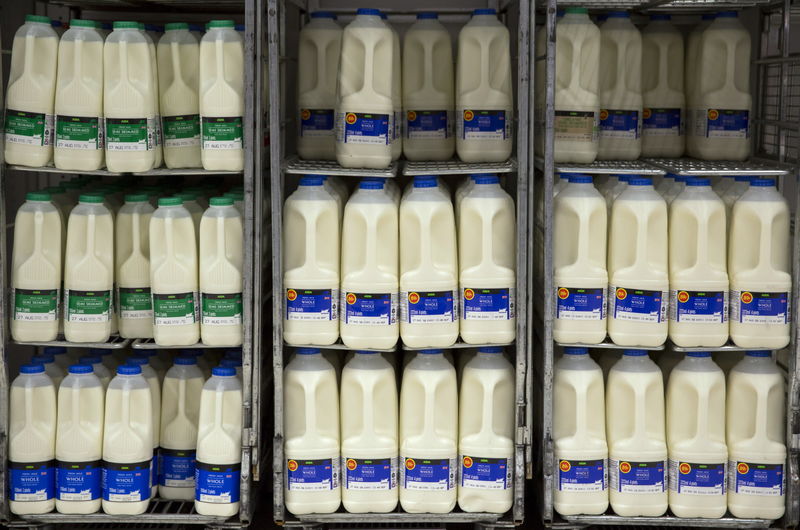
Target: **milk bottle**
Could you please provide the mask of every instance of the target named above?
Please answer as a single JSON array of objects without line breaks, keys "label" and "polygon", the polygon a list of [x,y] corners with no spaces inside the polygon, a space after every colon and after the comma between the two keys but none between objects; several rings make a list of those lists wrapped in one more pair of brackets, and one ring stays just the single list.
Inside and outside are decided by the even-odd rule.
[{"label": "milk bottle", "polygon": [[405,158],[409,160],[449,160],[455,152],[454,119],[455,98],[452,44],[450,34],[439,21],[437,13],[418,13],[416,22],[405,33],[403,47],[403,126],[402,139]]},{"label": "milk bottle", "polygon": [[244,216],[244,196],[243,192],[227,192],[223,194],[223,197],[230,197],[234,202],[234,206],[240,211],[240,215]]},{"label": "milk bottle", "polygon": [[64,276],[64,306],[65,310],[64,331],[66,340],[72,342],[104,342],[109,339],[111,328],[111,304],[114,273],[114,231],[111,213],[102,203],[104,198],[99,195],[81,195],[79,204],[71,212],[68,223]]},{"label": "milk bottle", "polygon": [[98,170],[104,166],[105,126],[103,115],[103,38],[95,28],[95,22],[87,20],[71,19],[69,28],[61,38],[58,51],[58,68],[55,99],[55,126],[54,163],[57,168],[71,170]]},{"label": "milk bottle", "polygon": [[452,345],[457,340],[459,327],[458,312],[458,274],[455,221],[452,204],[449,199],[437,191],[437,177],[419,176],[414,178],[412,191],[401,202],[400,213],[400,333],[404,343],[411,347],[444,347]]},{"label": "milk bottle", "polygon": [[752,103],[749,84],[750,78],[750,51],[751,43],[749,33],[738,19],[735,11],[725,11],[717,14],[715,20],[704,30],[698,46],[696,70],[697,74],[694,128],[687,141],[693,145],[691,154],[705,160],[744,160],[750,155],[750,111]]},{"label": "milk bottle", "polygon": [[402,68],[401,49],[399,35],[396,30],[388,21],[388,14],[381,12],[380,16],[382,20],[389,28],[392,32],[392,104],[393,108],[392,121],[390,126],[391,132],[391,141],[392,161],[398,160],[402,151],[402,128],[401,124],[403,120],[402,103]]},{"label": "milk bottle", "polygon": [[79,364],[86,364],[92,366],[94,375],[97,376],[101,383],[103,391],[105,392],[112,378],[112,373],[106,366],[102,364],[102,358],[98,355],[87,355],[79,358]]},{"label": "milk bottle", "polygon": [[[686,41],[685,70],[685,95],[687,108],[686,125],[687,137],[693,136],[695,128],[695,120],[703,113],[699,109],[697,89],[699,77],[697,68],[698,64],[700,44],[703,32],[709,26],[717,15],[713,13],[704,13],[701,18],[701,22],[696,25],[689,34]],[[697,156],[696,144],[691,138],[687,138],[686,146],[686,153],[690,156]]]},{"label": "milk bottle", "polygon": [[214,20],[209,23],[209,27],[200,44],[200,62],[199,75],[200,83],[201,151],[202,165],[207,170],[243,171],[244,165],[243,121],[244,109],[244,53],[242,39],[234,28],[234,22],[230,20]]},{"label": "milk bottle", "polygon": [[656,191],[663,197],[665,197],[665,194],[671,189],[675,182],[675,175],[671,173],[666,173],[662,178],[660,183],[656,187]]},{"label": "milk bottle", "polygon": [[52,28],[48,17],[35,15],[26,15],[24,25],[19,28],[14,36],[11,58],[11,68],[6,97],[5,134],[5,163],[29,166],[45,166],[50,162],[53,153],[52,149],[54,126],[54,100],[56,81],[56,69],[59,40],[58,36]]},{"label": "milk bottle", "polygon": [[189,212],[183,207],[181,198],[168,197],[159,199],[159,207],[152,216],[150,223],[150,275],[154,316],[154,337],[157,344],[165,346],[190,345],[199,342],[200,304],[198,290],[198,261],[194,228]]},{"label": "milk bottle", "polygon": [[556,312],[553,333],[555,341],[565,343],[600,343],[606,338],[607,307],[606,291],[608,284],[606,265],[607,208],[605,200],[592,184],[592,176],[577,174],[569,174],[569,183],[554,201],[554,253],[553,264],[557,289]]},{"label": "milk bottle", "polygon": [[395,510],[398,500],[398,396],[394,369],[379,353],[359,350],[342,371],[341,392],[342,487],[342,498],[345,509],[352,513],[378,512],[385,513]]},{"label": "milk bottle", "polygon": [[53,356],[49,354],[43,354],[39,355],[32,356],[30,363],[33,364],[40,364],[44,366],[46,375],[53,381],[54,387],[57,392],[61,383],[65,376],[65,372],[60,366],[56,364]]},{"label": "milk bottle", "polygon": [[686,105],[684,95],[684,53],[683,36],[679,30],[672,25],[670,14],[655,14],[650,16],[651,22],[642,31],[642,95],[643,101],[642,156],[651,157],[682,157],[685,145],[685,130],[684,117]]},{"label": "milk bottle", "polygon": [[610,504],[616,514],[624,517],[643,516],[659,516],[664,514],[668,504],[667,481],[667,447],[665,441],[664,395],[662,375],[657,366],[649,358],[645,350],[626,350],[621,360],[615,364],[608,375],[606,408],[607,436],[609,448]]},{"label": "milk bottle", "polygon": [[56,395],[54,386],[41,364],[26,364],[21,367],[20,374],[12,383],[9,400],[9,436],[8,440],[9,508],[11,512],[18,515],[46,513],[53,510],[55,503],[55,468],[56,412]]},{"label": "milk bottle", "polygon": [[119,308],[118,323],[120,336],[124,338],[153,338],[153,319],[152,298],[150,284],[150,246],[149,225],[154,209],[147,200],[147,195],[138,193],[125,195],[125,203],[118,212],[115,225],[116,236],[115,257],[117,294],[116,299]]},{"label": "milk bottle", "polygon": [[724,203],[711,188],[709,178],[693,178],[688,180],[686,189],[677,196],[669,207],[669,269],[670,273],[669,334],[671,340],[675,345],[685,347],[716,347],[724,345],[728,338],[728,282],[726,256],[725,212]]},{"label": "milk bottle", "polygon": [[350,198],[345,209],[342,234],[341,291],[341,336],[345,345],[352,349],[388,349],[394,346],[399,336],[398,315],[398,211],[396,203],[383,191],[384,183],[376,181],[361,181],[359,191]]},{"label": "milk bottle", "polygon": [[458,398],[455,368],[443,357],[442,350],[421,350],[403,371],[400,398],[400,502],[403,510],[409,513],[448,513],[454,508],[457,500],[456,480],[458,473],[457,463],[458,445]]},{"label": "milk bottle", "polygon": [[459,239],[459,273],[461,294],[460,331],[463,341],[472,344],[505,343],[513,341],[515,336],[515,271],[516,265],[515,208],[513,199],[500,187],[498,176],[478,176],[471,191],[462,199],[458,233]]},{"label": "milk bottle", "polygon": [[199,272],[201,307],[201,320],[200,331],[203,344],[215,346],[241,346],[243,337],[242,332],[243,306],[242,300],[243,256],[244,235],[241,216],[230,198],[215,197],[210,200],[210,206],[203,215],[200,226],[200,249]]},{"label": "milk bottle", "polygon": [[666,389],[668,383],[669,377],[674,367],[684,360],[685,356],[684,352],[675,351],[672,344],[668,344],[665,349],[657,354],[656,361],[659,368],[661,370],[664,382],[664,386]]},{"label": "milk bottle", "polygon": [[236,377],[242,382],[242,359],[222,359],[219,364],[219,366],[226,367],[233,367],[236,373]]},{"label": "milk bottle", "polygon": [[232,368],[218,367],[212,370],[212,376],[204,385],[201,394],[197,446],[195,509],[199,514],[226,517],[234,516],[239,510],[240,481],[241,471],[242,399],[242,387]]},{"label": "milk bottle", "polygon": [[155,151],[154,168],[161,167],[163,160],[163,141],[161,123],[159,93],[158,89],[159,85],[158,77],[157,54],[155,43],[158,39],[158,33],[154,30],[155,26],[138,23],[138,29],[147,41],[150,60],[150,65],[154,82],[154,89],[152,93],[155,115],[153,123],[153,143]]},{"label": "milk bottle", "polygon": [[301,158],[316,160],[335,160],[334,116],[336,101],[336,87],[343,33],[342,28],[335,22],[336,16],[331,12],[317,11],[310,14],[310,20],[299,33],[298,72],[298,106],[300,110],[300,117],[298,130],[297,151]]},{"label": "milk bottle", "polygon": [[606,187],[605,196],[609,212],[608,213],[610,216],[610,209],[617,197],[628,187],[631,176],[627,175],[619,175],[614,182]]},{"label": "milk bottle", "polygon": [[117,374],[109,385],[106,395],[104,421],[103,450],[102,456],[104,463],[102,478],[103,499],[102,503],[103,511],[108,514],[134,515],[146,512],[151,496],[151,463],[153,456],[153,443],[152,400],[150,387],[143,376],[141,366],[127,364],[119,367]]},{"label": "milk bottle", "polygon": [[764,347],[779,349],[790,343],[791,297],[790,216],[786,200],[777,190],[773,179],[752,179],[749,188],[734,205],[732,214],[728,263],[730,282],[730,334],[733,341],[739,347]]},{"label": "milk bottle", "polygon": [[392,155],[393,113],[394,37],[390,28],[380,20],[380,10],[360,8],[354,20],[343,30],[342,57],[348,57],[347,61],[341,62],[338,74],[338,92],[334,124],[336,132],[336,160],[345,167],[385,168],[391,163]]},{"label": "milk bottle", "polygon": [[197,39],[189,32],[187,23],[168,23],[163,37],[158,41],[157,56],[159,97],[163,136],[163,157],[167,168],[201,168],[199,100],[198,94],[199,80],[199,45]]},{"label": "milk bottle", "polygon": [[673,179],[674,181],[670,188],[665,191],[663,198],[669,206],[673,201],[686,187],[686,183],[689,179],[689,177],[682,175],[673,175]]},{"label": "milk bottle", "polygon": [[456,70],[456,113],[457,125],[456,148],[459,158],[465,162],[499,162],[507,160],[511,154],[513,143],[513,104],[509,31],[498,19],[494,9],[475,9],[470,21],[461,29],[458,39],[458,56]]},{"label": "milk bottle", "polygon": [[284,205],[283,242],[283,279],[286,292],[286,307],[284,317],[284,340],[289,344],[309,344],[330,345],[337,340],[339,333],[339,274],[340,226],[337,202],[324,187],[322,177],[301,177],[298,189],[287,198]]},{"label": "milk bottle", "polygon": [[145,356],[134,356],[128,358],[128,364],[140,366],[142,375],[147,382],[151,392],[152,420],[153,444],[151,470],[151,477],[150,481],[152,498],[156,496],[158,489],[158,450],[160,438],[161,412],[161,384],[155,371],[149,364],[149,359]]},{"label": "milk bottle", "polygon": [[767,351],[747,351],[745,358],[730,371],[728,382],[727,418],[728,470],[728,508],[735,517],[750,518],[777,519],[783,516],[785,507],[786,467],[785,469],[786,452],[784,431],[785,425],[785,394],[784,377]]},{"label": "milk bottle", "polygon": [[52,204],[48,193],[32,192],[26,195],[26,202],[19,208],[15,217],[13,243],[11,281],[13,303],[10,326],[12,338],[17,341],[51,341],[56,339],[59,329],[59,307],[61,286],[63,225],[57,208]]},{"label": "milk bottle", "polygon": [[54,362],[65,372],[67,372],[69,367],[74,363],[74,359],[69,355],[66,347],[60,346],[48,346],[43,349],[43,355],[54,357]]},{"label": "milk bottle", "polygon": [[725,234],[729,236],[734,203],[750,188],[750,182],[754,177],[740,175],[734,176],[734,183],[725,190],[721,195],[721,196],[726,208],[726,223],[727,231]]},{"label": "milk bottle", "polygon": [[600,28],[599,82],[600,123],[598,159],[636,160],[640,156],[642,145],[641,137],[643,112],[642,87],[642,38],[638,29],[633,25],[627,12],[613,11]]},{"label": "milk bottle", "polygon": [[195,466],[197,438],[201,393],[205,380],[195,358],[182,356],[175,358],[174,364],[169,370],[164,378],[160,417],[160,451],[159,496],[164,499],[193,500],[195,493]]},{"label": "milk bottle", "polygon": [[515,386],[513,366],[502,356],[502,348],[496,347],[479,348],[477,355],[465,366],[462,376],[459,399],[459,459],[458,502],[460,508],[466,512],[506,513],[513,505],[514,407]]},{"label": "milk bottle", "polygon": [[608,329],[610,337],[616,344],[630,346],[659,346],[666,340],[668,328],[667,311],[669,281],[667,260],[668,244],[667,208],[664,200],[653,188],[651,179],[647,177],[630,178],[629,186],[614,202],[611,214],[611,227],[609,233],[609,250],[608,263],[610,303]]},{"label": "milk bottle", "polygon": [[557,512],[563,515],[590,514],[603,514],[608,506],[608,449],[606,444],[604,386],[603,371],[589,356],[587,348],[565,348],[563,357],[556,363],[554,372],[553,431],[558,478],[554,493],[554,506]]},{"label": "milk bottle", "polygon": [[78,364],[70,367],[69,372],[58,391],[58,403],[57,426],[55,446],[56,468],[56,510],[61,513],[72,514],[87,514],[97,512],[101,506],[101,487],[104,408],[104,387],[89,364]]},{"label": "milk bottle", "polygon": [[157,113],[155,107],[157,86],[153,73],[154,69],[146,35],[139,32],[137,22],[116,21],[114,25],[114,30],[106,40],[104,48],[104,111],[106,126],[106,167],[111,172],[138,172],[153,169],[156,160],[155,117]]}]

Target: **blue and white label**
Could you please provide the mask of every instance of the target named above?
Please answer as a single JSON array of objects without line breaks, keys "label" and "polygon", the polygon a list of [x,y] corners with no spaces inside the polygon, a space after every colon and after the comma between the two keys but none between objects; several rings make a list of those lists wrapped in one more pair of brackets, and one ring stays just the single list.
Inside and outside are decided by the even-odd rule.
[{"label": "blue and white label", "polygon": [[683,110],[679,108],[645,108],[643,111],[643,136],[679,136],[684,134]]},{"label": "blue and white label", "polygon": [[610,286],[608,295],[612,305],[610,312],[613,318],[626,321],[650,323],[657,323],[666,321],[669,292],[664,291],[641,290],[614,286]]},{"label": "blue and white label", "polygon": [[462,309],[461,314],[465,320],[509,320],[514,318],[515,314],[515,300],[514,295],[515,289],[511,288],[494,288],[486,289],[485,288],[463,288],[461,300],[462,304]]},{"label": "blue and white label", "polygon": [[784,494],[785,482],[784,464],[765,464],[737,461],[729,461],[728,467],[729,487],[730,491],[738,494],[760,496],[780,496]]},{"label": "blue and white label", "polygon": [[461,464],[460,469],[460,487],[475,489],[490,490],[505,490],[513,486],[512,473],[512,467],[508,458],[487,458],[463,455],[460,458]]},{"label": "blue and white label", "polygon": [[605,139],[628,140],[635,140],[639,138],[641,134],[641,125],[640,112],[636,110],[610,109],[601,109],[600,114],[600,138]]},{"label": "blue and white label", "polygon": [[715,109],[707,109],[705,119],[698,119],[701,129],[699,136],[704,136],[708,138],[733,139],[747,139],[750,135],[749,110]]},{"label": "blue and white label", "polygon": [[406,113],[405,130],[404,137],[411,140],[441,140],[449,138],[453,136],[453,112],[442,110],[438,111],[432,110],[417,111],[411,110]]},{"label": "blue and white label", "polygon": [[188,450],[180,450],[160,448],[160,471],[158,475],[158,484],[162,486],[181,488],[195,488],[196,451],[192,449]]},{"label": "blue and white label", "polygon": [[334,458],[309,460],[293,459],[287,460],[287,488],[292,491],[306,491],[304,492],[333,490],[339,488],[340,474],[340,457]]},{"label": "blue and white label", "polygon": [[334,132],[334,109],[301,109],[300,114],[300,136],[307,138],[321,138],[333,136]]},{"label": "blue and white label", "polygon": [[468,109],[459,113],[457,122],[458,136],[465,140],[503,140],[511,138],[511,121],[504,110],[476,110]]},{"label": "blue and white label", "polygon": [[86,462],[68,462],[58,461],[56,471],[56,499],[63,501],[89,501],[99,499],[102,494],[102,474],[103,466],[101,460]]},{"label": "blue and white label", "polygon": [[714,495],[721,496],[726,494],[726,463],[715,463],[711,464],[680,461],[669,459],[669,489],[677,493],[689,495]]},{"label": "blue and white label", "polygon": [[17,502],[28,502],[45,501],[54,497],[55,493],[55,460],[50,461],[30,462],[26,463],[12,462],[8,463],[9,477],[10,500]]},{"label": "blue and white label", "polygon": [[342,292],[341,305],[343,309],[342,316],[344,323],[356,325],[368,325],[379,326],[396,324],[398,315],[398,293],[364,293]]},{"label": "blue and white label", "polygon": [[286,319],[294,321],[325,321],[338,320],[339,289],[310,289],[288,288],[286,292]]},{"label": "blue and white label", "polygon": [[341,458],[344,471],[344,487],[349,490],[364,491],[388,491],[397,487],[399,457],[381,459]]},{"label": "blue and white label", "polygon": [[414,324],[450,323],[458,320],[457,290],[439,291],[404,291],[400,293],[400,309],[401,321]]},{"label": "blue and white label", "polygon": [[103,463],[102,483],[103,499],[112,502],[140,502],[150,498],[151,490],[151,459],[143,462],[123,464],[108,462]]},{"label": "blue and white label", "polygon": [[606,288],[588,288],[558,287],[557,291],[556,318],[564,320],[585,320],[598,321],[606,318],[607,312],[607,305]]},{"label": "blue and white label", "polygon": [[791,297],[789,292],[763,292],[730,290],[730,297],[731,303],[730,316],[731,320],[746,324],[779,325],[789,324],[791,317]]},{"label": "blue and white label", "polygon": [[338,143],[367,145],[389,145],[393,135],[393,115],[387,114],[357,113],[349,112],[338,112],[336,119],[336,139]]},{"label": "blue and white label", "polygon": [[662,460],[645,462],[633,461],[623,461],[610,459],[610,488],[621,493],[646,494],[662,493],[667,490],[667,462]]},{"label": "blue and white label", "polygon": [[206,503],[219,504],[228,504],[240,501],[240,486],[241,464],[223,464],[217,465],[204,463],[197,461],[196,466],[195,479],[196,483],[195,500]]},{"label": "blue and white label", "polygon": [[677,322],[711,324],[724,323],[728,321],[728,291],[688,291],[671,289],[670,294],[669,310],[670,314],[669,319]]},{"label": "blue and white label", "polygon": [[419,491],[446,491],[455,488],[456,470],[456,458],[444,459],[428,459],[403,457],[400,482],[405,489]]},{"label": "blue and white label", "polygon": [[566,492],[598,492],[605,491],[608,487],[608,470],[607,459],[585,460],[575,460],[561,459],[558,463],[558,490]]}]

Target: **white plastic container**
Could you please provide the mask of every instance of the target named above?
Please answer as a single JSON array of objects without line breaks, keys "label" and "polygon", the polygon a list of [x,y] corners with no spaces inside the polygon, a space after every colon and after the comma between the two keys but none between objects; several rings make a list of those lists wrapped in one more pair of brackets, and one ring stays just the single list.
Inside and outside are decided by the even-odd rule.
[{"label": "white plastic container", "polygon": [[146,194],[131,194],[125,196],[125,203],[117,213],[115,225],[115,262],[116,272],[115,281],[117,288],[115,300],[118,308],[118,324],[120,336],[124,338],[153,338],[153,319],[152,298],[150,284],[150,242],[149,225],[154,210],[148,201]]},{"label": "white plastic container", "polygon": [[659,352],[655,358],[658,366],[662,373],[665,389],[667,386],[669,377],[673,368],[679,364],[685,357],[685,353],[676,351],[675,352],[674,347],[671,343],[666,346],[665,350]]},{"label": "white plastic container", "polygon": [[57,392],[62,381],[66,375],[64,370],[58,365],[55,362],[54,356],[49,354],[32,355],[30,362],[32,364],[40,364],[44,366],[46,375],[51,379]]},{"label": "white plastic container", "polygon": [[159,32],[155,29],[158,27],[148,24],[138,23],[138,28],[140,32],[145,38],[147,42],[154,88],[152,93],[155,116],[153,122],[153,126],[154,168],[160,168],[163,162],[163,139],[160,110],[159,82],[157,60],[157,53],[155,42],[159,40]]},{"label": "white plastic container", "polygon": [[142,375],[147,382],[151,392],[153,444],[151,467],[151,497],[156,498],[158,491],[158,460],[160,436],[161,414],[161,383],[156,372],[150,364],[148,356],[143,355],[141,356],[133,356],[128,358],[128,364],[139,366],[142,372]]},{"label": "white plastic container", "polygon": [[104,394],[112,378],[112,374],[106,366],[102,364],[102,358],[98,355],[87,355],[79,358],[78,361],[81,364],[87,364],[92,366],[94,375],[98,377],[102,385]]},{"label": "white plastic container", "polygon": [[459,158],[465,162],[501,162],[507,160],[511,154],[513,143],[513,103],[509,30],[498,20],[495,9],[476,9],[468,23],[461,29],[458,39],[458,56],[456,66],[456,148]]},{"label": "white plastic container", "polygon": [[687,36],[686,43],[685,66],[685,95],[687,108],[686,117],[686,131],[687,135],[686,148],[686,154],[690,156],[697,156],[696,145],[689,137],[693,135],[695,127],[695,122],[698,118],[699,110],[697,88],[699,83],[698,66],[700,44],[703,32],[709,26],[716,16],[716,13],[704,13],[701,18],[701,22],[696,25]]},{"label": "white plastic container", "polygon": [[669,206],[674,200],[686,187],[686,183],[689,178],[683,175],[674,175],[672,185],[667,189],[663,195],[664,200],[665,200]]},{"label": "white plastic container", "polygon": [[398,160],[403,151],[402,146],[403,141],[402,134],[403,111],[402,94],[402,61],[401,54],[402,50],[398,32],[388,21],[388,14],[381,12],[381,19],[392,32],[392,105],[393,109],[391,129],[392,138],[391,143],[392,161]]},{"label": "white plastic container", "polygon": [[726,235],[730,234],[731,223],[734,203],[750,188],[750,182],[754,177],[742,175],[736,175],[733,184],[726,188],[721,195],[721,197],[726,207],[726,226],[727,230]]}]

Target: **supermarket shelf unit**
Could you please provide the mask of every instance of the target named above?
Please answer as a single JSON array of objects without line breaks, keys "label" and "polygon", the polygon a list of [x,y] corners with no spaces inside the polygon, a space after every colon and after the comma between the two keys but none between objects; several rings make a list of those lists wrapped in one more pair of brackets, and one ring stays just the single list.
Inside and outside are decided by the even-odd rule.
[{"label": "supermarket shelf unit", "polygon": [[[788,349],[778,353],[780,364],[786,367],[788,386],[786,425],[787,462],[786,513],[780,521],[737,519],[728,514],[721,519],[683,519],[668,515],[660,517],[619,517],[610,508],[605,515],[562,517],[553,510],[553,492],[556,484],[553,431],[553,372],[554,356],[553,325],[554,304],[553,261],[553,194],[554,176],[561,171],[600,174],[644,173],[646,168],[686,175],[722,176],[727,175],[757,175],[779,177],[779,187],[795,207],[799,203],[797,177],[799,158],[797,122],[800,117],[800,56],[789,53],[791,1],[781,0],[711,2],[706,0],[605,1],[587,0],[533,0],[548,38],[545,50],[535,50],[531,56],[546,63],[539,71],[545,74],[545,114],[541,119],[547,131],[552,131],[554,112],[555,60],[555,25],[556,7],[577,6],[604,11],[615,9],[631,9],[641,12],[672,12],[697,15],[701,12],[729,9],[743,9],[753,36],[753,48],[760,58],[753,61],[752,74],[754,95],[752,116],[753,159],[747,162],[706,162],[689,159],[668,160],[650,159],[633,162],[598,161],[593,164],[560,164],[553,161],[553,134],[547,134],[544,140],[544,158],[537,159],[534,191],[538,206],[531,231],[534,240],[533,271],[540,270],[531,295],[542,303],[534,304],[533,333],[537,340],[531,345],[538,354],[531,368],[535,391],[532,403],[533,423],[541,428],[537,449],[534,487],[545,527],[576,528],[602,525],[625,526],[783,528],[797,526],[800,513],[800,485],[798,459],[800,451],[798,396],[800,377],[797,360],[797,314],[793,315],[791,341]],[[800,241],[796,230],[793,236],[793,306],[797,304],[800,279]],[[720,348],[705,348],[712,351],[742,351],[730,343]],[[620,348],[607,341],[591,348]],[[676,351],[690,351],[700,349],[672,347]]]},{"label": "supermarket shelf unit", "polygon": [[[264,36],[256,19],[255,0],[219,0],[213,3],[187,0],[51,0],[43,3],[47,14],[51,14],[51,9],[70,18],[81,18],[81,13],[102,20],[136,19],[156,13],[170,20],[180,21],[182,16],[207,19],[240,16],[245,20],[245,159],[247,163],[243,172],[161,168],[132,175],[137,177],[228,176],[237,177],[243,182],[245,197],[244,225],[245,229],[243,315],[244,332],[243,355],[243,415],[241,487],[240,513],[237,517],[227,518],[199,515],[194,509],[194,503],[153,499],[146,513],[135,516],[109,515],[101,512],[87,515],[66,515],[55,512],[40,515],[16,516],[10,513],[7,494],[8,430],[8,392],[13,375],[8,372],[9,346],[59,346],[79,348],[90,347],[116,349],[131,347],[138,349],[160,348],[150,340],[131,340],[113,336],[108,342],[95,344],[71,343],[62,339],[49,342],[20,343],[11,340],[8,325],[8,296],[3,296],[0,305],[0,357],[4,362],[4,369],[0,371],[0,498],[0,522],[12,527],[36,526],[58,524],[97,524],[112,525],[135,524],[151,527],[162,525],[202,525],[218,528],[242,528],[251,522],[256,505],[254,479],[258,478],[259,433],[259,393],[261,388],[258,367],[260,358],[254,331],[253,286],[259,279],[259,270],[253,266],[260,254],[254,249],[255,233],[260,229],[259,214],[261,190],[252,161],[262,154],[261,142],[254,142],[256,127],[260,131],[261,98],[255,96],[263,85],[255,73],[254,41]],[[4,229],[0,231],[0,293],[6,293],[10,286],[5,283],[10,276],[8,255],[14,208],[10,204],[10,191],[17,191],[26,185],[31,189],[53,179],[54,175],[85,174],[114,178],[125,174],[104,171],[66,171],[51,167],[32,168],[0,164],[0,224]],[[6,105],[2,93],[7,80],[2,80],[0,88],[0,105]],[[205,344],[195,344],[191,348],[206,348]]]},{"label": "supermarket shelf unit", "polygon": [[[416,13],[422,11],[440,11],[444,25],[467,23],[472,9],[490,7],[498,10],[500,17],[512,31],[512,59],[516,56],[515,91],[517,115],[516,158],[501,164],[467,164],[459,161],[439,162],[400,162],[385,170],[355,170],[342,168],[333,162],[301,161],[294,154],[295,134],[297,34],[307,13],[320,9],[332,11],[345,17],[352,16],[358,7],[376,7],[374,3],[353,1],[345,3],[328,0],[265,0],[269,40],[267,60],[269,68],[272,237],[273,322],[274,408],[273,485],[274,521],[287,526],[311,526],[317,524],[363,525],[417,523],[453,524],[478,523],[485,527],[517,525],[524,520],[525,479],[530,477],[531,431],[527,411],[530,383],[527,370],[530,357],[526,334],[528,316],[527,292],[529,165],[530,142],[528,122],[531,67],[529,56],[530,26],[530,0],[472,0],[461,2],[406,2],[383,3],[391,23],[403,24],[412,22]],[[317,173],[350,177],[396,177],[401,166],[404,177],[421,174],[462,175],[491,172],[510,174],[505,180],[506,187],[517,197],[517,337],[515,349],[516,387],[516,442],[514,478],[514,507],[508,514],[466,513],[457,511],[447,514],[407,514],[401,510],[388,514],[350,514],[341,510],[333,514],[315,514],[296,517],[286,511],[284,503],[284,485],[283,420],[284,410],[282,381],[285,355],[289,350],[283,339],[282,237],[282,215],[283,201],[293,188],[285,186],[288,179],[294,185],[298,174]],[[339,343],[333,349],[347,349]]]}]

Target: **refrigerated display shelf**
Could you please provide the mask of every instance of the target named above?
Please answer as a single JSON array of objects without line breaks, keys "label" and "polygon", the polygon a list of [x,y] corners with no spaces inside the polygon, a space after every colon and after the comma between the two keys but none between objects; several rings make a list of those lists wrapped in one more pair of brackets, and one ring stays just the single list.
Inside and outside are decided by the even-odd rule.
[{"label": "refrigerated display shelf", "polygon": [[199,342],[195,344],[184,346],[165,346],[156,344],[154,339],[135,339],[132,344],[132,349],[198,349],[196,348],[206,349],[240,348],[243,346],[222,346],[210,345]]},{"label": "refrigerated display shelf", "polygon": [[682,347],[672,344],[671,349],[677,352],[706,352],[704,351],[713,352],[739,352],[757,350],[773,350],[770,348],[743,348],[737,346],[731,342],[729,342],[719,347]]},{"label": "refrigerated display shelf", "polygon": [[791,170],[782,168],[776,164],[757,161],[736,162],[728,161],[706,161],[689,158],[669,159],[650,158],[642,160],[646,163],[658,167],[669,173],[682,176],[733,176],[737,175],[760,176],[781,176],[789,174]]},{"label": "refrigerated display shelf", "polygon": [[137,173],[120,173],[103,170],[86,171],[61,169],[51,166],[34,167],[15,165],[9,165],[7,169],[12,170],[27,172],[85,175],[108,176],[121,176],[125,175],[144,176],[202,176],[225,175],[241,175],[242,171],[227,171],[205,170],[201,168],[193,169],[179,169],[159,168]]},{"label": "refrigerated display shelf", "polygon": [[317,348],[323,350],[333,350],[356,351],[361,350],[365,351],[386,352],[393,352],[397,351],[397,346],[387,349],[365,348],[351,348],[339,341],[335,343],[330,345],[292,345],[284,342],[284,346],[288,348]]},{"label": "refrigerated display shelf", "polygon": [[556,342],[557,345],[563,347],[580,347],[592,349],[611,349],[626,350],[635,349],[651,351],[662,351],[666,348],[664,344],[652,347],[636,346],[624,346],[615,344],[607,337],[603,342],[595,344],[567,343],[562,343]]},{"label": "refrigerated display shelf", "polygon": [[[556,174],[561,173],[580,173],[598,175],[633,175],[656,176],[665,174],[665,170],[640,161],[599,160],[589,164],[559,163],[555,163],[554,171]],[[540,170],[544,170],[544,159],[537,157],[535,160],[535,167]]]},{"label": "refrigerated display shelf", "polygon": [[337,176],[362,177],[369,177],[392,178],[397,176],[399,165],[397,161],[392,162],[388,168],[382,169],[350,168],[344,168],[334,161],[319,161],[302,160],[297,157],[286,158],[284,172],[288,174],[295,174],[300,175],[315,174]]},{"label": "refrigerated display shelf", "polygon": [[412,347],[402,344],[402,350],[407,351],[416,351],[432,349],[440,349],[444,350],[459,349],[474,349],[490,347],[507,347],[513,345],[514,341],[504,343],[482,344],[469,344],[459,340],[455,343],[451,345],[443,347],[426,347],[422,348],[416,347]]},{"label": "refrigerated display shelf", "polygon": [[[695,518],[679,518],[671,515],[656,517],[623,517],[609,514],[601,515],[565,516],[564,518],[568,523],[589,526],[600,525],[631,526],[678,527],[731,528],[770,528],[772,520],[756,519],[743,519],[735,518],[729,515],[719,519]],[[560,525],[552,525],[556,528]]]},{"label": "refrigerated display shelf", "polygon": [[653,11],[698,10],[715,10],[736,9],[770,3],[770,0],[746,0],[742,1],[732,0],[725,1],[705,0],[590,0],[558,0],[559,7],[575,6],[606,11],[608,10],[627,9]]},{"label": "refrigerated display shelf", "polygon": [[67,341],[63,336],[59,336],[56,341],[42,341],[24,342],[14,340],[10,341],[14,344],[26,346],[57,346],[71,348],[88,348],[111,349],[122,349],[127,347],[131,341],[130,339],[125,339],[115,335],[111,337],[107,342],[85,343],[80,343]]},{"label": "refrigerated display shelf", "polygon": [[[302,523],[315,523],[324,524],[333,523],[341,525],[346,524],[373,523],[385,526],[419,523],[493,523],[502,518],[504,514],[496,514],[479,512],[475,513],[453,512],[443,514],[421,513],[420,514],[399,512],[383,513],[385,514],[375,513],[360,514],[343,512],[328,514],[312,514],[295,516]],[[285,523],[287,527],[293,524],[290,519]]]},{"label": "refrigerated display shelf", "polygon": [[197,13],[240,13],[245,0],[216,0],[212,2],[205,0],[50,0],[51,4],[88,9],[117,10],[141,10],[152,11],[178,9],[191,10]]},{"label": "refrigerated display shelf", "polygon": [[402,173],[406,176],[429,175],[462,175],[484,173],[511,173],[516,171],[517,165],[516,159],[512,158],[504,162],[494,163],[473,163],[463,162],[457,159],[439,162],[433,161],[418,162],[410,161],[405,162]]}]

